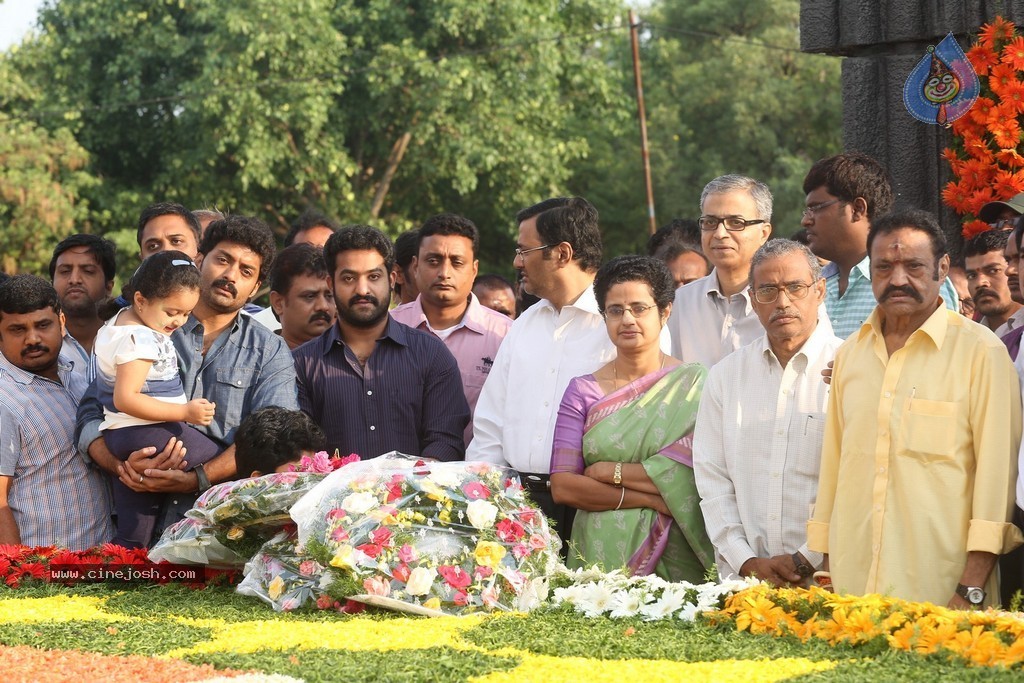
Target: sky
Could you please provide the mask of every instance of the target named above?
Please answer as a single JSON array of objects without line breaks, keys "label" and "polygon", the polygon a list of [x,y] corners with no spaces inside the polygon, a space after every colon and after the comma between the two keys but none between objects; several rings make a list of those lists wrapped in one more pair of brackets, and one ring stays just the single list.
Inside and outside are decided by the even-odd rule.
[{"label": "sky", "polygon": [[27,32],[33,27],[38,10],[43,5],[43,0],[0,0],[0,51],[6,50],[12,45],[18,43]]}]

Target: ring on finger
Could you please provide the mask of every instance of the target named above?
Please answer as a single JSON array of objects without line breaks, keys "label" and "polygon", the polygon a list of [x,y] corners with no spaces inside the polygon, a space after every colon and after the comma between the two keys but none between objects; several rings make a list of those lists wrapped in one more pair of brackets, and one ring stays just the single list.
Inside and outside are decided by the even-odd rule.
[{"label": "ring on finger", "polygon": [[144,477],[145,476],[141,475],[140,476],[139,482],[142,483],[144,482]]}]

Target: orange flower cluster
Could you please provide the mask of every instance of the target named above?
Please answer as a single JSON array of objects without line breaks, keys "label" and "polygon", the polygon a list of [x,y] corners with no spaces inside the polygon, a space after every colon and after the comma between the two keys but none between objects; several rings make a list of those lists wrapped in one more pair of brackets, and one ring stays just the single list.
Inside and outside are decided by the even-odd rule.
[{"label": "orange flower cluster", "polygon": [[738,630],[758,634],[795,637],[806,643],[811,637],[832,644],[860,645],[875,642],[886,643],[890,648],[924,655],[939,654],[958,658],[973,666],[1018,666],[1024,662],[1024,619],[1010,613],[991,611],[958,611],[926,603],[915,603],[878,595],[859,596],[839,595],[814,587],[807,589],[776,589],[763,583],[728,597],[723,610],[707,615],[712,623],[733,623]]},{"label": "orange flower cluster", "polygon": [[965,53],[980,78],[981,94],[970,112],[952,123],[954,143],[944,150],[943,156],[949,164],[956,179],[947,184],[942,193],[944,203],[964,217],[963,234],[965,240],[991,227],[976,217],[982,206],[989,202],[1008,199],[1024,190],[1024,149],[1021,145],[1021,116],[1024,112],[1024,37],[1018,36],[1016,25],[998,16],[993,22],[982,26],[977,42]]}]

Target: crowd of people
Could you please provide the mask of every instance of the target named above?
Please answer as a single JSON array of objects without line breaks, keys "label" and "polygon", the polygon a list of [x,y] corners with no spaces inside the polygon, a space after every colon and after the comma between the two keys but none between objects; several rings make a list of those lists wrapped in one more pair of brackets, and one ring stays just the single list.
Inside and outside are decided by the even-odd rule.
[{"label": "crowd of people", "polygon": [[[47,279],[22,273],[0,282],[0,542],[82,549],[111,541],[134,547],[150,545],[214,483],[269,471],[320,447],[370,458],[395,450],[428,459],[486,461],[511,467],[565,542],[566,562],[698,582],[715,569],[719,577],[752,576],[780,585],[824,583],[851,594],[877,592],[964,608],[1007,602],[1024,580],[1021,557],[1024,487],[1018,476],[1022,413],[1024,293],[1020,264],[1024,194],[981,211],[991,229],[966,242],[963,262],[953,263],[937,217],[921,210],[894,210],[891,183],[882,165],[860,153],[846,153],[815,162],[805,177],[802,229],[793,239],[773,236],[771,191],[757,179],[731,174],[710,180],[701,194],[699,219],[674,221],[650,237],[647,254],[604,259],[597,209],[583,197],[551,198],[518,212],[514,281],[478,272],[479,230],[467,217],[441,213],[394,241],[367,224],[341,227],[312,212],[298,219],[279,251],[271,228],[255,218],[161,203],[143,209],[136,229],[141,265],[115,298],[115,246],[98,235],[75,234],[56,245]],[[269,308],[250,303],[268,286]]]}]

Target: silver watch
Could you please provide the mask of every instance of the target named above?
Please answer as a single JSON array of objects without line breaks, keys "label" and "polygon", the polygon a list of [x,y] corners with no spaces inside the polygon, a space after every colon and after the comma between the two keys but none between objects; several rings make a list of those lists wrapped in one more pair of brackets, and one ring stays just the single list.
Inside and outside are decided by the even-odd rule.
[{"label": "silver watch", "polygon": [[971,605],[978,606],[982,605],[986,597],[986,593],[983,588],[975,586],[966,586],[962,584],[958,584],[956,590],[956,594],[968,601]]}]

